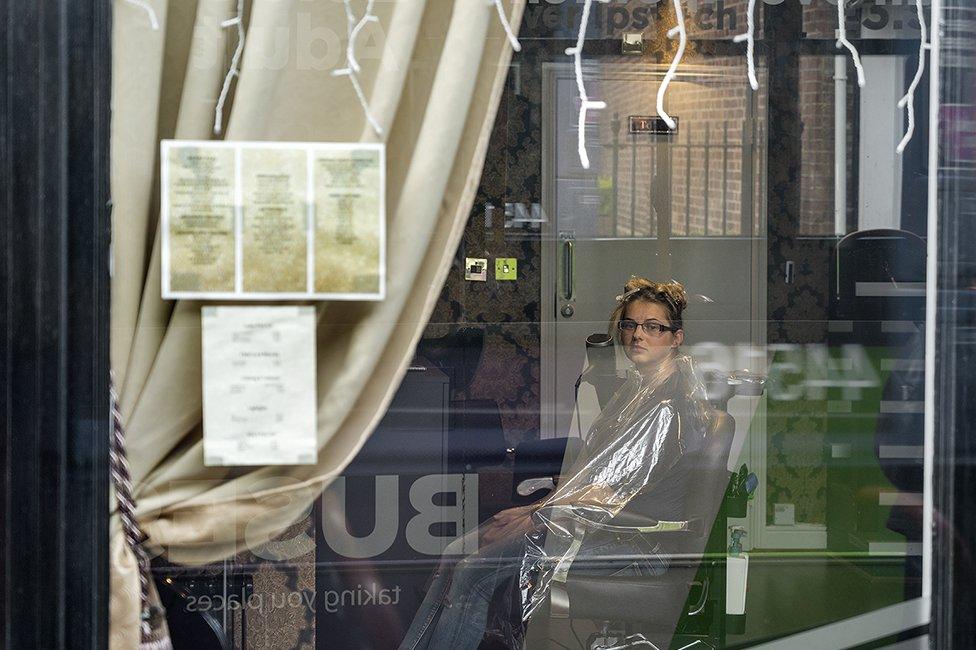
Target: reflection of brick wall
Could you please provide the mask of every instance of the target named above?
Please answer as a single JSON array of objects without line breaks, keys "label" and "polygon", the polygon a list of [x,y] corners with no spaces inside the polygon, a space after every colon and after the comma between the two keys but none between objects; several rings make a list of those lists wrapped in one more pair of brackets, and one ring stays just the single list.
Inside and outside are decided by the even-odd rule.
[{"label": "reflection of brick wall", "polygon": [[[800,215],[799,234],[808,236],[815,235],[832,235],[834,228],[834,139],[835,135],[834,114],[835,91],[834,82],[834,56],[807,56],[801,58],[799,65],[800,111],[802,126],[801,136],[800,195]],[[856,84],[852,70],[848,75],[847,108],[847,156],[846,173],[848,180],[847,198],[852,197],[856,188],[851,187],[855,152],[853,145],[856,134],[853,128],[855,110]]]},{"label": "reflection of brick wall", "polygon": [[[699,85],[675,83],[668,94],[668,109],[682,119],[672,162],[672,232],[677,235],[742,234],[741,140],[746,108],[745,66],[743,56],[707,58],[708,67],[728,66],[743,83]],[[834,155],[834,68],[833,56],[801,56],[800,65],[801,156],[800,169],[801,197],[799,235],[828,235],[833,233]],[[617,179],[616,229],[607,214],[606,236],[653,236],[655,232],[651,195],[645,191],[653,175],[652,155],[639,147],[634,170],[631,136],[627,134],[626,115],[620,115]],[[747,0],[712,0],[686,12],[689,39],[726,39],[745,31]],[[803,7],[803,29],[809,38],[833,38],[837,25],[836,5],[823,0],[813,0]],[[675,20],[667,3],[660,3],[652,14],[651,26],[643,32],[650,51],[660,53],[666,64],[673,54],[674,42],[663,35]],[[632,85],[614,87],[612,103],[646,107],[643,113],[653,113],[655,87]],[[760,176],[764,155],[765,121],[758,113],[751,122],[757,140],[755,164],[754,221],[760,218],[764,189]],[[613,115],[599,115],[603,144],[612,143]],[[605,149],[601,169],[604,185],[612,184],[612,150]],[[858,11],[849,10],[847,27],[851,36],[858,34]],[[850,73],[847,115],[854,116],[855,87]],[[682,64],[682,71],[702,61],[689,49]],[[632,12],[642,0],[611,3]],[[766,85],[762,78],[756,106],[764,107]],[[722,140],[726,127],[730,144],[723,166]],[[704,149],[707,128],[711,148],[706,172]],[[853,149],[849,143],[847,174],[851,178]],[[757,38],[762,38],[762,15],[759,11]],[[619,31],[606,24],[606,33],[616,35]],[[848,143],[853,142],[853,132],[848,133]],[[765,63],[759,58],[760,74]]]},{"label": "reflection of brick wall", "polygon": [[802,57],[799,65],[800,109],[802,128],[801,132],[800,199],[800,218],[799,233],[807,235],[831,234],[833,228],[834,174],[834,131],[833,116],[834,108],[833,57]]},{"label": "reflection of brick wall", "polygon": [[[800,214],[799,235],[831,235],[834,229],[834,96],[834,56],[801,56],[799,67],[801,131]],[[803,27],[808,37],[833,38],[837,25],[836,6],[819,0],[803,8]],[[851,179],[854,135],[852,128],[856,85],[852,69],[848,74],[847,111],[848,136],[847,175]],[[850,35],[855,35],[856,20],[847,22]],[[849,183],[847,196],[851,196],[852,189]]]},{"label": "reflection of brick wall", "polygon": [[[628,134],[627,114],[599,114],[602,152],[598,167],[603,184],[610,188],[613,178],[614,130],[618,129],[617,139],[616,192],[617,228],[604,233],[609,236],[651,236],[655,234],[653,205],[661,205],[652,185],[656,162],[655,146],[671,143],[669,158],[656,173],[667,174],[666,167],[670,166],[670,206],[673,235],[738,235],[748,231],[743,226],[743,155],[751,155],[753,164],[753,220],[759,215],[763,200],[760,176],[765,148],[764,110],[757,108],[749,115],[749,91],[744,60],[740,57],[695,57],[693,53],[685,59],[682,70],[689,73],[696,70],[703,75],[697,79],[674,82],[668,90],[666,107],[679,121],[679,134],[673,138]],[[654,114],[658,83],[604,83],[600,95],[612,105],[634,114]],[[751,149],[744,149],[744,129],[748,129],[755,141]],[[765,106],[765,91],[762,83],[755,107]]]}]

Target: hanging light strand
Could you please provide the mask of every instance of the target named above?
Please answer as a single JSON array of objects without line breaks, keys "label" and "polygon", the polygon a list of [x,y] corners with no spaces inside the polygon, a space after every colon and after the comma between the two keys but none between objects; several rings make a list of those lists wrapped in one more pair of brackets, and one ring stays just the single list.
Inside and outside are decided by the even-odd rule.
[{"label": "hanging light strand", "polygon": [[846,32],[846,21],[845,0],[837,0],[838,25],[836,47],[839,48],[844,47],[849,50],[854,65],[857,73],[857,80],[858,86],[863,88],[865,85],[865,75],[858,51],[854,45],[847,39]]},{"label": "hanging light strand", "polygon": [[914,95],[923,75],[925,67],[925,51],[931,47],[928,41],[927,25],[924,16],[922,0],[915,0],[917,16],[920,28],[920,39],[918,55],[918,67],[905,95],[898,102],[898,108],[907,108],[908,126],[902,139],[896,147],[896,152],[901,155],[914,135],[915,127],[915,118]]},{"label": "hanging light strand", "polygon": [[687,40],[683,11],[679,0],[673,0],[676,18],[676,25],[666,33],[669,39],[678,36],[679,42],[678,48],[672,61],[658,90],[657,97],[657,112],[672,131],[676,126],[676,121],[664,110],[664,100],[668,87],[676,75],[677,70],[685,51]]},{"label": "hanging light strand", "polygon": [[373,13],[374,0],[368,0],[364,14],[357,22],[349,0],[343,0],[347,19],[347,30],[348,38],[346,50],[346,67],[335,70],[331,73],[335,76],[348,76],[367,120],[377,136],[383,136],[383,130],[370,111],[368,103],[359,80],[358,75],[361,69],[355,54],[356,42],[361,31],[368,23],[380,21]]},{"label": "hanging light strand", "polygon": [[155,31],[159,31],[159,22],[155,11],[146,0],[124,0],[129,4],[133,5],[142,9],[147,13],[150,21],[151,28]]},{"label": "hanging light strand", "polygon": [[245,35],[243,24],[243,0],[237,0],[237,11],[235,17],[222,22],[220,27],[225,29],[236,25],[237,37],[237,45],[231,61],[230,67],[225,77],[215,109],[214,128],[214,135],[221,135],[223,128],[222,122],[225,102],[228,96],[232,79],[239,76],[240,72],[239,66],[244,47]]},{"label": "hanging light strand", "polygon": [[514,51],[518,52],[522,50],[521,45],[505,13],[501,0],[489,0],[489,3],[494,5],[496,7],[499,19],[503,27],[507,37]]},{"label": "hanging light strand", "polygon": [[[593,0],[585,0],[577,40],[575,46],[566,49],[565,53],[574,57],[574,67],[580,102],[578,118],[578,152],[581,166],[585,169],[589,169],[590,165],[589,159],[586,151],[585,134],[586,114],[589,109],[597,110],[606,108],[606,103],[602,101],[595,101],[588,98],[583,80],[582,65],[582,51],[591,7]],[[607,2],[610,0],[596,0],[600,2]]]},{"label": "hanging light strand", "polygon": [[745,41],[747,45],[748,80],[753,91],[758,91],[759,87],[756,71],[754,50],[755,26],[755,8],[756,0],[749,0],[747,10],[747,32],[743,34],[737,35],[733,38],[733,42],[740,42]]}]

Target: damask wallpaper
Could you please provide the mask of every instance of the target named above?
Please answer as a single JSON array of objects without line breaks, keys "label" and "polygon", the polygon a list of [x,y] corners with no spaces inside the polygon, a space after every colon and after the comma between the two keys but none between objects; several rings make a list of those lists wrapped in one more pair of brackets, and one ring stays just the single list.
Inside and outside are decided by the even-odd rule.
[{"label": "damask wallpaper", "polygon": [[[506,439],[511,444],[539,437],[540,355],[541,246],[538,232],[521,228],[505,228],[505,203],[529,204],[541,202],[542,145],[542,90],[539,46],[528,42],[513,64],[491,138],[481,183],[465,233],[425,336],[438,337],[460,327],[472,326],[484,329],[485,341],[482,360],[471,383],[466,389],[454,392],[451,398],[493,400],[498,404]],[[489,278],[487,282],[464,281],[463,264],[466,257],[489,258]],[[517,258],[518,279],[514,281],[496,281],[493,276],[493,260],[498,257]]]}]

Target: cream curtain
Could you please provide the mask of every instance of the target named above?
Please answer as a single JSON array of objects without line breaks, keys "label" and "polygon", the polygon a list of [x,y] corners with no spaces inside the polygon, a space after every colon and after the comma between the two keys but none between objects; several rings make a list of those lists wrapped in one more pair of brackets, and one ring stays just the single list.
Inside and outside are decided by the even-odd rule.
[{"label": "cream curtain", "polygon": [[[472,204],[512,51],[493,8],[486,0],[378,0],[374,10],[380,20],[360,34],[361,81],[372,112],[387,135],[387,299],[377,303],[322,303],[318,305],[318,465],[232,469],[203,467],[201,420],[200,303],[161,301],[158,235],[158,145],[160,138],[211,139],[213,112],[237,32],[220,24],[235,15],[237,0],[150,0],[161,27],[154,32],[147,13],[135,3],[115,0],[113,47],[112,199],[113,209],[112,361],[124,419],[139,519],[150,536],[151,549],[178,563],[212,562],[272,537],[301,516],[328,481],[344,468],[379,421],[403,375],[443,283]],[[251,0],[246,11],[246,48],[226,123],[227,140],[376,141],[347,77],[333,77],[330,70],[344,65],[347,17],[339,0]],[[116,516],[112,531],[112,647],[138,646],[138,578],[134,559],[122,540]],[[509,0],[504,7],[517,26],[525,0]],[[365,9],[365,0],[351,0],[357,16]]]}]

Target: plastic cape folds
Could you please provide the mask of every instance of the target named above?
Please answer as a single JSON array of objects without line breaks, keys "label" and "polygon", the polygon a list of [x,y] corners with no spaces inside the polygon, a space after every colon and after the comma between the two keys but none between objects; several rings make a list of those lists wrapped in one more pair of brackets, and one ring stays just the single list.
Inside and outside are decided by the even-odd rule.
[{"label": "plastic cape folds", "polygon": [[705,389],[690,357],[680,356],[658,377],[645,377],[634,371],[616,392],[591,427],[579,456],[554,491],[532,516],[539,525],[525,535],[526,543],[518,578],[518,588],[523,625],[549,595],[554,580],[564,579],[569,567],[593,524],[609,524],[639,497],[640,503],[655,502],[657,495],[671,492],[664,500],[679,501],[685,487],[667,484],[683,474],[676,467],[682,458],[703,448],[709,431],[708,420],[712,411],[707,405]]}]

